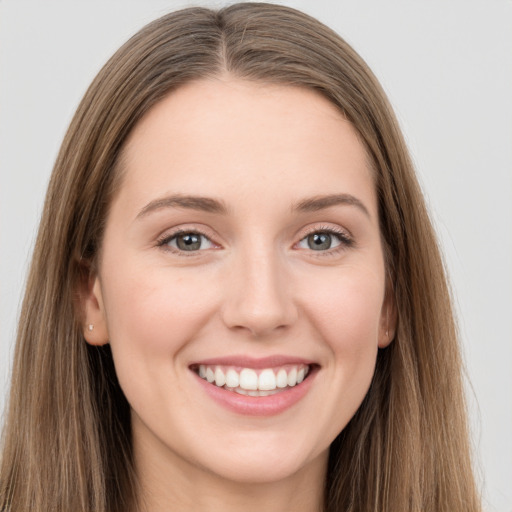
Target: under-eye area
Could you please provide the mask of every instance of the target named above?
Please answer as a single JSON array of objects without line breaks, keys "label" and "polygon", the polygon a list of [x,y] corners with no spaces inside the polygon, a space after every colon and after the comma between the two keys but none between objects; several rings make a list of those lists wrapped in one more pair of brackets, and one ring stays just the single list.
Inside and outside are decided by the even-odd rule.
[{"label": "under-eye area", "polygon": [[313,373],[319,369],[319,364],[289,364],[276,367],[257,369],[223,365],[212,365],[198,364],[190,367],[198,376],[211,384],[229,391],[244,395],[256,397],[267,396],[279,393],[298,386]]}]

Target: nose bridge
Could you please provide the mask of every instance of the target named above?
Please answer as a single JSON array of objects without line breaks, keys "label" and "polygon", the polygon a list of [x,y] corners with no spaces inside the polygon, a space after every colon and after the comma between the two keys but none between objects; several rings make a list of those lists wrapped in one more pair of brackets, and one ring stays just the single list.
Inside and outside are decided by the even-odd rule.
[{"label": "nose bridge", "polygon": [[276,329],[291,325],[296,318],[296,311],[291,291],[286,278],[287,273],[283,259],[268,240],[250,244],[237,255],[230,273],[231,278],[227,286],[228,290],[224,313],[224,321],[229,327],[245,329],[256,335],[268,334]]}]

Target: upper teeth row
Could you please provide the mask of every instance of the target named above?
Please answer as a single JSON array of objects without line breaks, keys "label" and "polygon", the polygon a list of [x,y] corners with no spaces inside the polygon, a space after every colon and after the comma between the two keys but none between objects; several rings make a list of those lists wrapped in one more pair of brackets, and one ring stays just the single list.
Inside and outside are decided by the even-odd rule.
[{"label": "upper teeth row", "polygon": [[229,388],[241,388],[245,390],[274,390],[277,388],[283,388],[295,386],[303,381],[309,370],[308,365],[289,365],[285,368],[275,369],[264,369],[258,374],[254,369],[248,368],[244,368],[239,371],[231,367],[227,368],[218,366],[199,365],[199,376],[207,381],[220,387],[225,386]]}]

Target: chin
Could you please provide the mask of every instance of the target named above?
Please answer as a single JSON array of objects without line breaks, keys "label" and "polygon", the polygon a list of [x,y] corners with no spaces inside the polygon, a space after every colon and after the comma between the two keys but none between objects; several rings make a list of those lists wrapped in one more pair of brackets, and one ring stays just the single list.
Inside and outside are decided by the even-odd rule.
[{"label": "chin", "polygon": [[278,465],[271,459],[265,459],[260,456],[257,460],[249,459],[233,461],[225,461],[216,468],[211,468],[217,475],[227,480],[241,484],[268,484],[285,480],[301,471],[307,464],[303,462],[288,460],[281,460]]},{"label": "chin", "polygon": [[297,442],[288,450],[285,443],[273,444],[252,441],[251,444],[241,446],[235,443],[228,446],[223,454],[211,454],[212,456],[204,465],[212,472],[223,478],[237,483],[254,484],[266,484],[284,480],[303,471],[311,465],[321,462],[326,463],[328,455],[328,448],[319,454],[307,453],[302,443]]}]

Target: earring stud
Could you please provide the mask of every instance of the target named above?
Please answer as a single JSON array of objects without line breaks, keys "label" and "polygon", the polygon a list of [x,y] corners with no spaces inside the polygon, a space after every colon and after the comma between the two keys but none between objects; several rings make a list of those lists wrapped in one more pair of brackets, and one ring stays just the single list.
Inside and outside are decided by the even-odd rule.
[{"label": "earring stud", "polygon": [[94,329],[94,325],[93,324],[89,324],[88,326],[88,330],[91,331]]}]

